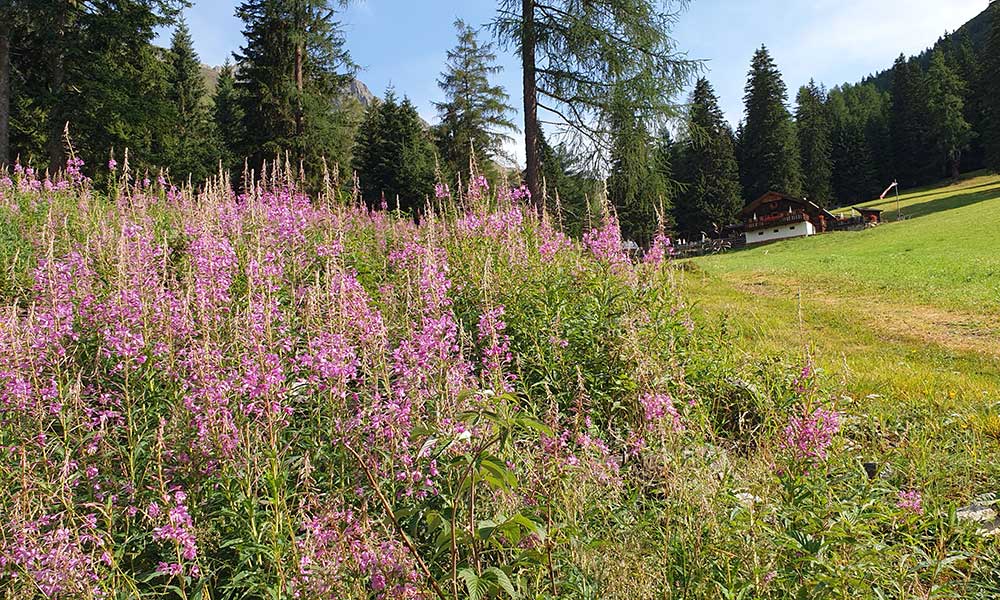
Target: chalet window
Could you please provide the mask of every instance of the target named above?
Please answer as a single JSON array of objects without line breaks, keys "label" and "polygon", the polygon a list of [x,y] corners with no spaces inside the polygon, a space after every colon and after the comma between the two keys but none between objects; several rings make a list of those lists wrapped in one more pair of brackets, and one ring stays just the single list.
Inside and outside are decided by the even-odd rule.
[{"label": "chalet window", "polygon": [[789,229],[794,231],[796,229],[794,228],[796,227],[792,226],[790,227],[789,228]]},{"label": "chalet window", "polygon": [[761,230],[758,234],[758,235],[763,236],[764,234],[763,230],[762,232]]},{"label": "chalet window", "polygon": [[780,230],[779,229],[775,229],[774,232],[775,233],[779,233]]}]

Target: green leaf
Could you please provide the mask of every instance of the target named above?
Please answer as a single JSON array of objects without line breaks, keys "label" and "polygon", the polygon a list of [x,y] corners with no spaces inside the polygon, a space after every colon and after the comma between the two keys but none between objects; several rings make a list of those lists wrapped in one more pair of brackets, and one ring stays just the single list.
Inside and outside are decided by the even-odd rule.
[{"label": "green leaf", "polygon": [[531,416],[525,415],[517,418],[515,423],[527,429],[532,429],[542,434],[551,437],[555,436],[552,429],[539,420]]},{"label": "green leaf", "polygon": [[462,578],[466,586],[470,600],[481,600],[488,592],[489,583],[478,576],[473,569],[467,567],[458,571],[458,575]]},{"label": "green leaf", "polygon": [[480,459],[480,474],[490,485],[496,489],[502,489],[510,491],[517,486],[518,482],[516,477],[503,461],[496,457],[490,456],[485,456]]},{"label": "green leaf", "polygon": [[519,597],[513,584],[506,572],[497,567],[490,567],[484,571],[484,578],[489,577],[494,580],[497,586],[505,591],[510,598],[515,600]]}]

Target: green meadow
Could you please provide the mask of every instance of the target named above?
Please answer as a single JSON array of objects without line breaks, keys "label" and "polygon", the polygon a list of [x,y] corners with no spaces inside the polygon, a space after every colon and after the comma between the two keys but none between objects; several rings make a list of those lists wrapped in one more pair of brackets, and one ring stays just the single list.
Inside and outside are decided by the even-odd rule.
[{"label": "green meadow", "polygon": [[1000,208],[1000,178],[978,174],[947,185],[908,191],[899,197],[901,220],[896,220],[896,197],[866,203],[886,210],[883,225],[857,232],[842,232],[790,240],[685,262],[683,286],[703,326],[715,330],[733,351],[749,360],[769,356],[811,361],[822,371],[832,393],[877,424],[880,432],[858,455],[904,457],[918,480],[939,482],[942,495],[957,501],[996,491],[995,455],[1000,434]]}]

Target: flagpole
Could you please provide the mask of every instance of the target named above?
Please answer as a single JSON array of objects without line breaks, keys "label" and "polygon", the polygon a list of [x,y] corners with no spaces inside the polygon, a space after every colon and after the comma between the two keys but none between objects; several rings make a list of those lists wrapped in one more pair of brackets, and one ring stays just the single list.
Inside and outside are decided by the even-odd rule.
[{"label": "flagpole", "polygon": [[899,203],[898,182],[894,181],[896,199],[897,215],[897,221],[901,220],[900,219],[900,207]]}]

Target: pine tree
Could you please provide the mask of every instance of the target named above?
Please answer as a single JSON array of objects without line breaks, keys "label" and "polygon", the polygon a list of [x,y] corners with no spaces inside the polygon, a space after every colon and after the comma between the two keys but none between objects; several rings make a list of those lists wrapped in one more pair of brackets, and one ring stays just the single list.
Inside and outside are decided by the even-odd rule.
[{"label": "pine tree", "polygon": [[800,88],[797,99],[796,121],[803,177],[803,192],[806,198],[822,206],[826,206],[833,200],[830,128],[829,116],[827,112],[825,91],[811,79],[809,84]]},{"label": "pine tree", "polygon": [[955,178],[959,177],[962,154],[967,148],[972,136],[971,128],[964,115],[964,102],[965,84],[947,64],[942,50],[933,51],[927,75],[927,101],[930,125],[930,135],[938,154],[947,165],[951,177]]},{"label": "pine tree", "polygon": [[[539,107],[561,120],[566,132],[576,136],[578,147],[588,147],[599,156],[610,148],[615,106],[623,103],[649,129],[658,122],[677,113],[673,100],[699,65],[676,50],[670,32],[677,14],[663,8],[675,5],[672,1],[650,0],[502,0],[493,26],[500,39],[519,51],[522,68],[524,132],[526,157],[526,183],[536,201],[540,201]],[[614,100],[612,90],[624,83],[625,96]]]},{"label": "pine tree", "polygon": [[435,103],[441,122],[434,132],[443,162],[451,173],[468,173],[470,162],[473,156],[481,171],[490,171],[492,161],[504,157],[503,145],[512,139],[507,133],[517,129],[510,119],[512,108],[508,103],[509,97],[502,86],[491,84],[490,77],[503,69],[495,63],[496,57],[490,44],[480,44],[475,30],[459,19],[454,24],[458,34],[458,45],[449,51],[446,69],[437,84],[447,97],[445,102]]},{"label": "pine tree", "polygon": [[931,139],[929,117],[927,106],[927,84],[926,79],[918,63],[914,60],[907,60],[902,54],[895,62],[892,72],[892,100],[890,126],[892,137],[894,162],[899,183],[903,187],[911,186],[932,181],[940,176],[941,171],[936,155],[932,150],[934,145]]},{"label": "pine tree", "polygon": [[985,149],[987,167],[993,171],[1000,173],[1000,95],[996,91],[996,85],[1000,78],[1000,1],[994,0],[990,7],[991,13],[991,28],[986,51],[982,64],[982,86],[984,90],[989,90],[984,101],[985,107],[985,133],[983,137]]},{"label": "pine tree", "polygon": [[392,209],[398,205],[403,211],[418,212],[433,191],[435,159],[434,147],[413,105],[408,99],[398,102],[394,93],[390,90],[383,101],[373,103],[368,109],[357,133],[354,166],[359,176],[363,198],[369,206],[377,207],[384,198]]},{"label": "pine tree", "polygon": [[229,171],[239,167],[239,148],[243,147],[245,134],[242,128],[243,124],[243,114],[238,96],[234,69],[228,58],[220,72],[213,98],[212,120],[217,138],[217,144],[222,165]]},{"label": "pine tree", "polygon": [[169,66],[167,97],[172,110],[172,126],[164,133],[165,143],[164,160],[173,176],[184,179],[190,176],[194,183],[202,182],[216,170],[214,163],[218,156],[216,141],[210,127],[206,88],[201,72],[201,64],[193,46],[193,41],[186,23],[182,18],[175,31],[168,56]]},{"label": "pine tree", "polygon": [[745,91],[745,122],[741,145],[742,154],[740,168],[744,191],[750,199],[755,198],[769,191],[777,191],[796,196],[801,194],[801,177],[799,152],[794,123],[786,106],[787,90],[779,72],[766,47],[762,47],[754,55]]},{"label": "pine tree", "polygon": [[337,150],[345,147],[342,138],[352,136],[352,131],[338,114],[338,101],[354,70],[339,24],[335,19],[334,0],[244,0],[237,9],[237,15],[243,22],[246,42],[237,58],[240,67],[237,73],[237,87],[243,115],[243,128],[246,134],[242,151],[256,168],[265,159],[278,157],[287,152],[316,172],[323,158],[340,161],[347,159]]},{"label": "pine tree", "polygon": [[702,232],[709,234],[717,233],[725,226],[735,222],[743,205],[742,191],[739,180],[739,169],[735,152],[735,139],[719,105],[718,98],[709,82],[703,78],[698,80],[691,97],[687,128],[688,134],[679,163],[679,178],[686,187],[676,200],[675,211],[678,231],[695,238]]}]

